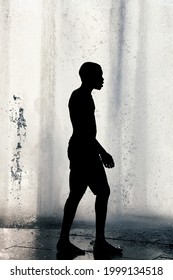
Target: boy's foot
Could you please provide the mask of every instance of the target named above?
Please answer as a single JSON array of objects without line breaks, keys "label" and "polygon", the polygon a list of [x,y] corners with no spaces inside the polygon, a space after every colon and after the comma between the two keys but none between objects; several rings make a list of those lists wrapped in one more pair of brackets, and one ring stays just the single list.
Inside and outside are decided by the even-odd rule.
[{"label": "boy's foot", "polygon": [[119,247],[117,248],[113,246],[105,241],[101,242],[95,242],[94,247],[94,251],[96,254],[100,254],[104,255],[102,254],[111,255],[122,255],[123,249]]},{"label": "boy's foot", "polygon": [[69,253],[79,255],[85,255],[85,251],[72,244],[70,241],[63,241],[59,240],[56,246],[56,247],[59,253],[60,252],[64,254],[68,253],[69,255]]}]

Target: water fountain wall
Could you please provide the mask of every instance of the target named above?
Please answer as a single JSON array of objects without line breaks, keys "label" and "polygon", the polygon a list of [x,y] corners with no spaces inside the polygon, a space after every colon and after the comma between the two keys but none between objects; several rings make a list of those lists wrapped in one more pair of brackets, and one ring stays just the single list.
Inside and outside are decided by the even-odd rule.
[{"label": "water fountain wall", "polygon": [[[24,223],[31,222],[38,218],[52,220],[62,218],[64,202],[68,194],[68,183],[69,165],[66,152],[69,138],[72,131],[67,106],[71,92],[80,85],[78,70],[82,63],[86,61],[95,61],[102,66],[105,82],[102,90],[93,92],[96,108],[96,116],[98,132],[97,138],[113,156],[116,164],[115,168],[106,172],[111,188],[111,195],[108,212],[108,220],[122,215],[173,216],[172,202],[173,198],[172,186],[173,180],[173,139],[172,132],[173,114],[172,110],[173,100],[172,94],[173,84],[173,66],[171,62],[173,58],[173,1],[169,0],[90,0],[86,1],[76,0],[72,1],[64,0],[25,0],[4,1],[0,0],[0,49],[1,71],[0,75],[1,145],[0,171],[1,177],[0,218],[1,224]],[[89,189],[78,208],[77,219],[94,220],[94,197]]]}]

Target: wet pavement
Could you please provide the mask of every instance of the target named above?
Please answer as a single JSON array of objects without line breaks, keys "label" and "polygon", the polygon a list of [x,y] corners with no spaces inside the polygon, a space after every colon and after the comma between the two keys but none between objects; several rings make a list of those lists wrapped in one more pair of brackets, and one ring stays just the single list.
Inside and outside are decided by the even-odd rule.
[{"label": "wet pavement", "polygon": [[[84,256],[60,256],[56,251],[56,245],[60,230],[60,226],[51,225],[48,229],[46,225],[35,228],[0,228],[0,260],[54,260],[59,259],[94,260],[93,249],[95,230],[94,224],[88,223],[78,223],[74,223],[70,237],[73,244],[87,251]],[[108,222],[106,228],[106,236],[108,242],[115,246],[121,246],[123,249],[123,256],[105,257],[104,255],[96,258],[98,259],[137,260],[156,260],[173,259],[173,221],[164,219],[135,217],[136,218],[122,218],[113,223],[114,222]]]}]

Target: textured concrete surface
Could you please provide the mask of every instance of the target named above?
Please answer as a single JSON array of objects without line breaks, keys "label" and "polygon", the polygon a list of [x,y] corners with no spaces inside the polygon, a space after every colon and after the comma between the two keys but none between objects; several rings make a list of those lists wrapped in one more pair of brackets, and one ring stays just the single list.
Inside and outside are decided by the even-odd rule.
[{"label": "textured concrete surface", "polygon": [[[121,245],[123,248],[123,255],[111,257],[111,259],[125,259],[130,260],[137,259],[135,260],[173,259],[173,222],[165,220],[137,218],[134,219],[117,221],[116,223],[108,223],[106,229],[107,240],[112,244],[116,246]],[[55,226],[51,228],[45,228],[45,226],[38,228],[0,228],[0,260],[6,260],[10,259],[15,260],[32,260],[45,259],[49,260],[62,259],[62,256],[59,256],[56,251],[56,243],[59,236],[60,229],[55,228]],[[75,223],[71,231],[71,241],[77,246],[86,250],[86,254],[83,256],[63,256],[63,259],[81,259],[92,260],[94,259],[93,252],[94,234],[95,235],[94,225],[85,223],[86,224]],[[110,259],[104,255],[99,258],[101,259]]]}]

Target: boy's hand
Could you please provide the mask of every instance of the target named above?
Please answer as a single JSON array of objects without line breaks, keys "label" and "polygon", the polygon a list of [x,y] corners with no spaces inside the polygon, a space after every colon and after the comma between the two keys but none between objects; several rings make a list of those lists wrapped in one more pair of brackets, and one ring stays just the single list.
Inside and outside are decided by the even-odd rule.
[{"label": "boy's hand", "polygon": [[106,168],[113,168],[114,166],[114,162],[112,156],[108,153],[106,152],[101,154],[101,158],[103,163]]}]

